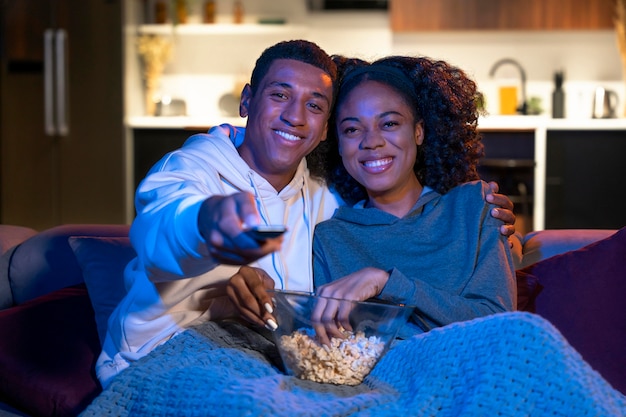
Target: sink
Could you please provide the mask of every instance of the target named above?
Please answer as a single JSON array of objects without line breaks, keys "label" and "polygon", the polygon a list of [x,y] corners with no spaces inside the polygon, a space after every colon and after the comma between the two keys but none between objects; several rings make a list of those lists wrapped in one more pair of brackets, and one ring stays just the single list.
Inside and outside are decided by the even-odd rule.
[{"label": "sink", "polygon": [[528,112],[526,94],[526,73],[524,69],[518,61],[512,58],[503,58],[494,63],[489,73],[491,77],[495,76],[496,71],[503,65],[513,65],[518,69],[520,77],[521,85],[521,102],[517,110],[521,114],[525,116]]}]

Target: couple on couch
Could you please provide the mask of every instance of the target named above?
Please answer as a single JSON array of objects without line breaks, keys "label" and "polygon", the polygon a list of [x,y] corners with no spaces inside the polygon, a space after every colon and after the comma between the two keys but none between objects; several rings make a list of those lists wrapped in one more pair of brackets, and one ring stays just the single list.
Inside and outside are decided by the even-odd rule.
[{"label": "couple on couch", "polygon": [[[315,45],[305,41],[289,41],[269,47],[258,60],[250,82],[242,92],[240,115],[248,118],[246,130],[224,125],[193,137],[154,166],[137,191],[137,217],[129,235],[138,255],[126,269],[128,293],[111,316],[97,370],[105,390],[84,413],[94,415],[104,410],[162,412],[169,407],[233,410],[253,404],[254,413],[300,411],[325,410],[337,415],[363,410],[378,415],[382,412],[421,414],[420,410],[478,411],[503,410],[502,401],[494,405],[495,392],[532,387],[555,387],[548,402],[540,395],[509,398],[510,411],[550,410],[560,400],[572,409],[626,410],[625,400],[586,365],[549,324],[534,316],[518,313],[492,315],[518,309],[515,271],[506,235],[512,233],[513,216],[509,199],[492,193],[488,185],[477,180],[476,166],[483,150],[477,130],[476,86],[460,69],[426,58],[391,57],[370,63],[336,57],[335,62]],[[391,350],[359,388],[303,386],[282,376],[263,354],[268,347],[251,332],[232,334],[218,322],[236,315],[255,325],[275,328],[268,288],[313,291],[313,282],[321,295],[362,300],[374,297],[417,307],[403,334],[408,341]],[[256,241],[242,231],[258,223],[287,225],[288,232],[279,238]],[[325,311],[320,343],[336,333],[337,311]],[[577,377],[566,382],[546,366],[546,360]],[[576,403],[565,399],[591,388],[595,393]],[[448,395],[453,380],[464,400]],[[511,224],[502,229],[492,213]],[[511,353],[520,354],[526,361],[513,360]],[[282,395],[286,388],[294,403]],[[349,395],[350,405],[339,406]],[[496,377],[508,373],[505,383]],[[178,398],[174,403],[157,399]]]}]

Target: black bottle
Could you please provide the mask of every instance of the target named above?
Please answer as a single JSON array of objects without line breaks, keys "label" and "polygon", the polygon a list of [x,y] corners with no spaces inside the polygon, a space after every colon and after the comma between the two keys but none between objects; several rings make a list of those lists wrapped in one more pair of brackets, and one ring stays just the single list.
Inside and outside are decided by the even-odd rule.
[{"label": "black bottle", "polygon": [[563,71],[557,71],[554,76],[555,84],[555,89],[552,95],[552,118],[564,118],[565,99],[565,95],[564,91],[562,87],[563,83],[564,75]]}]

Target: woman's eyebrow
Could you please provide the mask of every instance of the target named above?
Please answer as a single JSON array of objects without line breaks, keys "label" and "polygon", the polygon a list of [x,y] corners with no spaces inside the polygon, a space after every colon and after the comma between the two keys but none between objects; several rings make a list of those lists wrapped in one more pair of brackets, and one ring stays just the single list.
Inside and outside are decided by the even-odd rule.
[{"label": "woman's eyebrow", "polygon": [[[394,115],[403,116],[400,112],[394,110],[390,110],[390,111],[383,112],[377,115],[376,118],[380,119],[390,115]],[[339,123],[343,123],[345,121],[353,121],[357,122],[360,120],[359,117],[355,116],[347,116],[339,121]]]},{"label": "woman's eyebrow", "polygon": [[340,120],[339,123],[342,123],[348,121],[359,122],[359,118],[355,116],[349,116]]}]

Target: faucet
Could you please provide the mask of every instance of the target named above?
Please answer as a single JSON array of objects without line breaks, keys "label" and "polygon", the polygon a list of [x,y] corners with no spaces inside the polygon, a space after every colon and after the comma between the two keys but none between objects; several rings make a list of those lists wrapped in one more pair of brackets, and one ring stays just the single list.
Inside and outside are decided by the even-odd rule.
[{"label": "faucet", "polygon": [[521,82],[521,87],[522,91],[521,93],[522,97],[522,101],[520,105],[517,110],[523,115],[527,115],[526,89],[526,75],[525,71],[519,62],[511,58],[503,58],[494,63],[489,73],[490,76],[493,77],[498,68],[502,65],[506,64],[510,64],[515,66],[519,70]]}]

